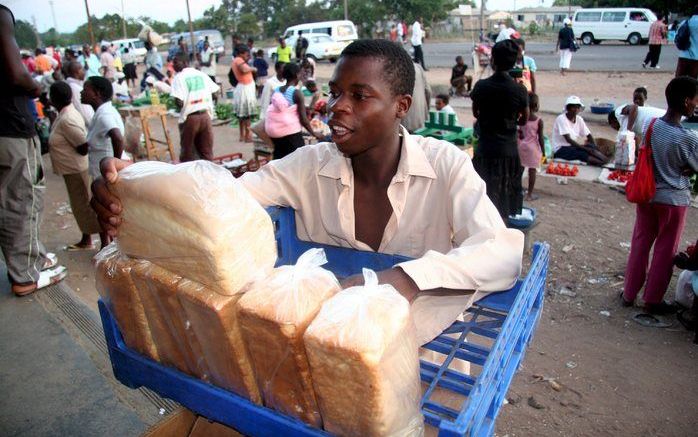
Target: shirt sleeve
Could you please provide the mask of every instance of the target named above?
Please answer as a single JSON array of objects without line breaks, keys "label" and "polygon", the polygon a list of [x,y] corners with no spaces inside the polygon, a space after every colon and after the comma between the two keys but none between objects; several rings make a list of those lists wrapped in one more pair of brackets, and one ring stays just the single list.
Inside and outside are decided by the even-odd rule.
[{"label": "shirt sleeve", "polygon": [[537,71],[537,67],[536,63],[534,59],[530,57],[527,57],[528,65],[528,67],[530,71],[535,73]]},{"label": "shirt sleeve", "polygon": [[177,74],[174,78],[172,85],[171,96],[180,100],[184,101],[187,97],[188,91],[182,74]]},{"label": "shirt sleeve", "polygon": [[246,172],[238,179],[263,207],[275,206],[290,207],[298,210],[302,208],[298,189],[318,182],[311,180],[310,166],[306,163],[317,158],[307,156],[310,151],[309,145],[300,148],[280,160],[273,160],[254,172]]},{"label": "shirt sleeve", "polygon": [[455,290],[473,290],[487,292],[502,290],[512,287],[521,271],[524,242],[523,233],[518,230],[506,228],[495,207],[487,196],[485,183],[474,170],[471,159],[466,156],[460,156],[460,161],[452,166],[449,184],[449,219],[453,227],[454,248],[446,254],[431,250],[420,258],[398,264],[415,282],[421,291],[443,288]]},{"label": "shirt sleeve", "polygon": [[571,124],[564,119],[565,115],[563,114],[557,117],[554,124],[554,128],[558,131],[560,136],[563,136],[567,134],[571,136],[576,136],[576,134],[570,126]]},{"label": "shirt sleeve", "polygon": [[221,89],[219,87],[209,76],[205,75],[205,79],[204,80],[206,84],[207,88],[207,90],[212,94],[217,92]]}]

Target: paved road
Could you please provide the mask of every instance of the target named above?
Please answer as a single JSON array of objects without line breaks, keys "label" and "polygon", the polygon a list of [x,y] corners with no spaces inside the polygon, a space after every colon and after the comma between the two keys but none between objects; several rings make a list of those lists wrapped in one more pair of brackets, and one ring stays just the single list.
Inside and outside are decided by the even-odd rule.
[{"label": "paved road", "polygon": [[[605,71],[643,71],[641,64],[648,50],[648,46],[631,46],[620,43],[603,43],[596,46],[582,46],[581,50],[574,54],[571,66],[572,70]],[[469,61],[473,43],[432,43],[426,42],[424,46],[425,60],[427,67],[453,67],[456,55],[466,55]],[[554,53],[555,44],[530,42],[527,46],[526,54],[534,58],[540,70],[558,70],[559,56]],[[674,71],[678,56],[678,50],[672,45],[663,46],[659,64],[663,70]]]}]

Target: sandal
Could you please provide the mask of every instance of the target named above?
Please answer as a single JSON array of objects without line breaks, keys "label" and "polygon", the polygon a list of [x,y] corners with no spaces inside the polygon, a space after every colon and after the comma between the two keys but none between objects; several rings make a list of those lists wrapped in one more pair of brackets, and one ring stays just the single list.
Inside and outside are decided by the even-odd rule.
[{"label": "sandal", "polygon": [[67,246],[65,246],[64,250],[71,252],[72,251],[77,251],[94,250],[95,246],[93,244],[87,245],[82,245],[78,243],[74,243],[76,244],[71,244]]},{"label": "sandal", "polygon": [[657,328],[667,328],[672,326],[672,323],[660,320],[659,318],[654,315],[645,313],[638,313],[633,316],[632,320],[641,325],[646,327]]},{"label": "sandal", "polygon": [[19,297],[28,295],[49,286],[57,283],[64,279],[67,275],[67,269],[63,266],[57,266],[57,267],[40,272],[39,279],[37,283],[25,285],[13,284],[11,287],[14,294]]}]

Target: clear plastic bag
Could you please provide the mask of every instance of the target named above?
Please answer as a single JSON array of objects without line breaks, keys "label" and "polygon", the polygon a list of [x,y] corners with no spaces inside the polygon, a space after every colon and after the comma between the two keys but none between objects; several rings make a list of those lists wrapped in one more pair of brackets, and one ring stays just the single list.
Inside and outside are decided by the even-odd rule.
[{"label": "clear plastic bag", "polygon": [[117,240],[122,251],[131,257],[146,259],[173,273],[200,283],[223,295],[232,295],[240,292],[249,283],[270,273],[274,266],[277,256],[273,225],[269,216],[259,204],[229,172],[220,166],[206,161],[194,161],[176,165],[160,162],[148,161],[134,164],[121,171],[116,182],[108,187],[121,201],[123,206],[122,221]]},{"label": "clear plastic bag", "polygon": [[321,427],[322,423],[312,384],[309,365],[303,341],[303,334],[325,301],[341,290],[339,284],[331,272],[320,267],[327,262],[324,250],[313,248],[301,255],[295,265],[277,267],[268,278],[256,282],[239,301],[240,321],[253,365],[258,386],[262,394],[265,405],[283,413],[297,417],[315,427]]},{"label": "clear plastic bag", "polygon": [[424,432],[423,418],[419,406],[421,395],[419,370],[418,345],[408,302],[391,285],[379,284],[375,272],[364,268],[365,285],[342,290],[326,302],[303,336],[311,368],[311,373],[325,430],[340,436],[421,436]]},{"label": "clear plastic bag", "polygon": [[95,279],[97,291],[108,306],[111,313],[115,318],[127,346],[155,360],[159,359],[158,351],[153,339],[139,293],[131,278],[132,269],[136,266],[136,261],[125,256],[120,251],[115,241],[107,246],[95,255],[94,259],[96,268]]}]

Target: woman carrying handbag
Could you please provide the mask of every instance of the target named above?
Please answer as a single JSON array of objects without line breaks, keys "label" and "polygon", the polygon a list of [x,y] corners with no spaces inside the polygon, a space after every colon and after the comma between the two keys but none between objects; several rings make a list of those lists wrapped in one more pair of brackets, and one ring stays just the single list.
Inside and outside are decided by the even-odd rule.
[{"label": "woman carrying handbag", "polygon": [[[641,323],[658,327],[652,321],[660,322],[652,316],[675,312],[675,308],[663,301],[673,270],[672,261],[676,253],[685,222],[687,208],[691,201],[689,176],[698,171],[698,134],[681,126],[681,117],[691,115],[698,104],[698,81],[687,76],[672,79],[665,91],[668,109],[664,117],[653,119],[647,129],[636,170],[626,188],[627,198],[637,204],[636,217],[629,256],[626,268],[624,289],[621,299],[624,306],[631,306],[644,284],[645,288],[643,296],[645,311],[649,314]],[[648,271],[649,253],[654,244],[654,251]]]}]

